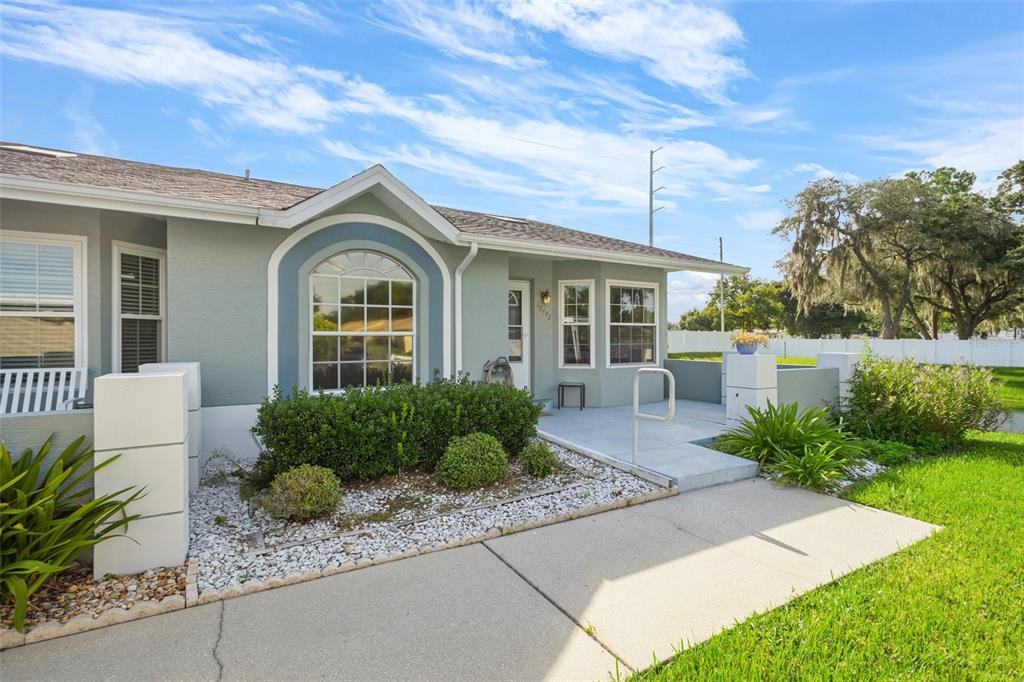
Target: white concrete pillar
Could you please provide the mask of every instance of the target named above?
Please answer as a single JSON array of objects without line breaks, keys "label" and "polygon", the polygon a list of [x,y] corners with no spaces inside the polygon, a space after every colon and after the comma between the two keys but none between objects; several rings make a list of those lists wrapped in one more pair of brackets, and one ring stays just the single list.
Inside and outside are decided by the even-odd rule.
[{"label": "white concrete pillar", "polygon": [[188,404],[188,435],[189,451],[188,455],[189,493],[195,492],[198,488],[201,469],[205,462],[201,457],[202,450],[201,374],[199,362],[169,362],[167,363],[147,363],[139,366],[139,374],[150,374],[182,371],[186,373],[187,400]]},{"label": "white concrete pillar", "polygon": [[188,504],[188,398],[186,371],[173,372],[137,374],[111,374],[97,378],[94,383],[94,462],[98,465],[119,454],[119,459],[95,473],[94,484],[96,496],[132,487],[145,487],[145,496],[129,505],[126,512],[142,516],[130,523],[124,533],[129,537],[112,537],[94,547],[94,576],[99,579],[106,574],[133,574],[152,568],[181,565],[185,562],[189,539]]},{"label": "white concrete pillar", "polygon": [[846,352],[829,352],[817,354],[817,366],[820,368],[837,368],[839,371],[839,396],[840,400],[845,400],[849,392],[849,386],[853,371],[862,359],[862,353]]},{"label": "white concrete pillar", "polygon": [[778,374],[776,356],[769,354],[746,355],[736,354],[728,356],[728,366],[726,372],[727,391],[726,396],[726,406],[727,426],[732,427],[738,425],[741,420],[748,417],[747,406],[753,406],[760,409],[766,408],[769,402],[777,404],[778,400],[777,381]]},{"label": "white concrete pillar", "polygon": [[730,351],[726,351],[722,353],[721,380],[721,405],[727,405],[727,375],[729,359],[731,357],[737,356],[739,354],[734,350]]}]

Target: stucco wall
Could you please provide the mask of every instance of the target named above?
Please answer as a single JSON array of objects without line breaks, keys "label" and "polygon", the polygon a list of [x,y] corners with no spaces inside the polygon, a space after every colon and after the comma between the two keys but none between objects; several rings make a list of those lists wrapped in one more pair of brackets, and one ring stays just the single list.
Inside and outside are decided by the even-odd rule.
[{"label": "stucco wall", "polygon": [[93,441],[93,410],[75,410],[66,412],[53,412],[19,415],[5,415],[0,418],[0,436],[15,458],[26,448],[38,449],[49,435],[54,433],[54,441],[47,462],[51,460],[79,436],[86,435],[85,444],[90,446]]},{"label": "stucco wall", "polygon": [[201,363],[203,406],[211,406],[257,403],[266,394],[267,340],[267,263],[271,252],[288,234],[283,230],[170,218],[167,227],[168,259],[168,361],[197,361]]},{"label": "stucco wall", "polygon": [[677,360],[665,359],[664,364],[665,368],[672,372],[675,379],[675,398],[721,404],[721,363],[696,360]]},{"label": "stucco wall", "polygon": [[839,399],[839,368],[799,367],[801,368],[778,369],[778,398],[779,404],[797,403],[801,411],[813,406],[833,406]]},{"label": "stucco wall", "polygon": [[473,379],[481,379],[484,362],[507,354],[507,344],[509,260],[506,252],[490,252],[481,250],[463,274],[463,368]]}]

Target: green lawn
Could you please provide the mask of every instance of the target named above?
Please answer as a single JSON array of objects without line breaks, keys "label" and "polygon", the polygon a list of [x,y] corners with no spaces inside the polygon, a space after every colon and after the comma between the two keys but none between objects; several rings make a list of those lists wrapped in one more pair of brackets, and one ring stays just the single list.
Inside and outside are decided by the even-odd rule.
[{"label": "green lawn", "polygon": [[993,369],[993,373],[1003,384],[1000,389],[1000,396],[1003,402],[1009,410],[1024,411],[1024,368],[1017,368],[999,367]]},{"label": "green lawn", "polygon": [[638,677],[643,680],[713,679],[717,680],[812,679],[1003,680],[1024,678],[1024,435],[974,432],[961,453],[906,464],[848,492],[848,499],[945,526],[938,534],[763,615],[756,616]]},{"label": "green lawn", "polygon": [[[699,360],[714,361],[721,362],[722,356],[721,352],[689,352],[687,353],[669,353],[669,359]],[[778,357],[777,362],[782,364],[816,365],[816,358],[810,357]]]}]

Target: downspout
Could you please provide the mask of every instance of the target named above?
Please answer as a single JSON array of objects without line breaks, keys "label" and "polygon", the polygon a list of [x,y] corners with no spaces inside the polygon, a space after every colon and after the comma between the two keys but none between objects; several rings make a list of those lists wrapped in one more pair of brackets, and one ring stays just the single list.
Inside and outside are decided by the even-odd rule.
[{"label": "downspout", "polygon": [[463,323],[462,286],[463,273],[475,258],[479,249],[479,244],[474,240],[470,245],[469,252],[456,269],[454,286],[455,308],[455,373],[457,377],[463,368],[462,350],[463,346],[463,337],[462,333]]}]

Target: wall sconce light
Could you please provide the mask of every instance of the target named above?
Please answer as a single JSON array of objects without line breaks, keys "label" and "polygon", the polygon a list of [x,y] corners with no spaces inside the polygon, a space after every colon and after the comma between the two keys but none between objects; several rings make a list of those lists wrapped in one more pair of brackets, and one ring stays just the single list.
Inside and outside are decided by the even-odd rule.
[{"label": "wall sconce light", "polygon": [[549,305],[551,302],[551,296],[549,290],[544,290],[540,295],[540,300],[542,305]]}]

